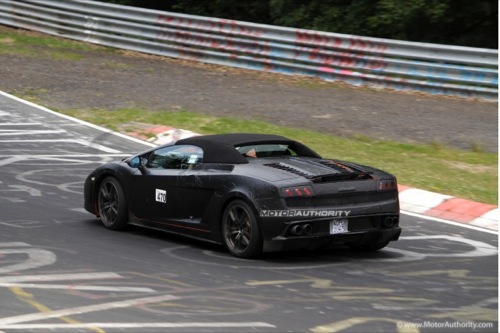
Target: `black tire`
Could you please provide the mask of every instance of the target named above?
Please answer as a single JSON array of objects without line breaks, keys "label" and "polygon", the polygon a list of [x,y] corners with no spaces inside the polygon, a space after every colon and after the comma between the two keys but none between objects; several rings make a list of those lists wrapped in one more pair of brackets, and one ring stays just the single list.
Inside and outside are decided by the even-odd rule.
[{"label": "black tire", "polygon": [[112,230],[122,230],[126,228],[128,221],[128,209],[125,196],[122,187],[116,178],[109,176],[102,181],[99,187],[97,195],[97,201],[100,218],[105,227]]},{"label": "black tire", "polygon": [[387,246],[389,244],[389,240],[385,242],[377,243],[373,243],[354,245],[349,245],[350,249],[355,251],[364,252],[371,252],[380,250]]},{"label": "black tire", "polygon": [[252,208],[245,202],[241,200],[234,200],[227,206],[223,214],[222,221],[222,236],[225,244],[230,253],[236,257],[249,259],[250,258],[255,258],[262,254],[263,247],[263,241],[257,219]]}]

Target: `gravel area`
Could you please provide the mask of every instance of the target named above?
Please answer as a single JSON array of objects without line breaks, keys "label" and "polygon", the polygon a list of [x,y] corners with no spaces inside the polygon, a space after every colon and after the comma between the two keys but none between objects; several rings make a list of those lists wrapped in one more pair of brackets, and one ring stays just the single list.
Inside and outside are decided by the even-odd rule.
[{"label": "gravel area", "polygon": [[[353,87],[311,79],[261,73],[140,54],[126,51],[110,52],[96,47],[89,50],[71,52],[80,54],[80,60],[63,60],[48,56],[44,53],[20,55],[0,54],[0,89],[7,92],[22,95],[34,94],[40,103],[50,108],[63,109],[88,109],[93,108],[112,109],[135,106],[159,110],[184,110],[217,116],[229,116],[244,119],[257,119],[282,125],[304,128],[337,135],[350,136],[362,135],[377,139],[387,139],[401,142],[438,143],[463,149],[479,149],[498,152],[498,103],[407,93],[401,93]],[[43,51],[43,46],[37,46]]]}]

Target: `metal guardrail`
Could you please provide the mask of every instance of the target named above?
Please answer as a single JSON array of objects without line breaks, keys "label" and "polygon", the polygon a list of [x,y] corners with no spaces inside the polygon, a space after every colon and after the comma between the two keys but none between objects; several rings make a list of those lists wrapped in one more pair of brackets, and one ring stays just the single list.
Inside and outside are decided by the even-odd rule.
[{"label": "metal guardrail", "polygon": [[498,99],[498,51],[496,50],[382,39],[281,27],[144,9],[92,1],[74,0],[0,0],[0,24],[26,29],[107,46],[178,58],[191,59],[209,63],[256,70],[289,74],[314,76],[333,81],[342,81],[350,84],[457,96],[493,100]]}]

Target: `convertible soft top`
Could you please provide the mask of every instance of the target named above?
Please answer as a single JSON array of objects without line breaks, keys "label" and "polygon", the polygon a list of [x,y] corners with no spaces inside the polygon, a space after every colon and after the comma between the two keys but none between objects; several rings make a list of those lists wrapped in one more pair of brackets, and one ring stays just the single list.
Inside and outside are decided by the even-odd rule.
[{"label": "convertible soft top", "polygon": [[248,163],[248,159],[241,154],[235,147],[265,144],[286,144],[300,156],[309,157],[320,157],[317,153],[300,143],[282,136],[269,134],[237,133],[230,134],[222,134],[199,136],[190,137],[185,139],[178,140],[174,145],[194,145],[203,149],[204,153],[204,163],[217,163],[240,164]]}]

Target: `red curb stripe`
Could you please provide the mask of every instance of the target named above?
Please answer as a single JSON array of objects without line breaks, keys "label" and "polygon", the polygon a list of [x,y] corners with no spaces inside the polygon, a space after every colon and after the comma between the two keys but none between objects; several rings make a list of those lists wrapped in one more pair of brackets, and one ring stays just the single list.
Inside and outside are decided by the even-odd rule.
[{"label": "red curb stripe", "polygon": [[133,137],[146,141],[148,138],[148,137],[138,132],[128,132],[130,133],[125,133]]},{"label": "red curb stripe", "polygon": [[398,191],[401,192],[408,189],[411,189],[412,187],[407,186],[399,184],[397,185],[398,187]]},{"label": "red curb stripe", "polygon": [[146,135],[144,135],[144,133],[148,133],[155,134],[153,135],[157,136],[160,134],[168,131],[174,129],[173,127],[165,126],[152,126],[154,127],[150,127],[128,133],[130,135],[137,138],[146,141],[150,138]]},{"label": "red curb stripe", "polygon": [[147,132],[152,133],[156,135],[160,134],[167,131],[174,129],[173,127],[163,126],[154,126],[156,127],[151,127],[144,130]]},{"label": "red curb stripe", "polygon": [[488,204],[480,203],[472,201],[459,198],[452,198],[439,205],[425,212],[425,215],[442,218],[447,220],[458,221],[456,222],[466,223],[470,222],[486,213],[491,210],[497,208],[496,206]]}]

